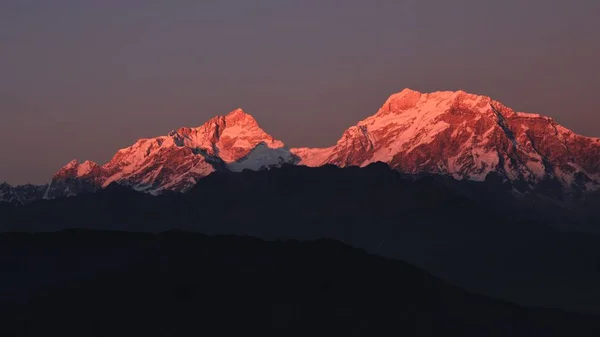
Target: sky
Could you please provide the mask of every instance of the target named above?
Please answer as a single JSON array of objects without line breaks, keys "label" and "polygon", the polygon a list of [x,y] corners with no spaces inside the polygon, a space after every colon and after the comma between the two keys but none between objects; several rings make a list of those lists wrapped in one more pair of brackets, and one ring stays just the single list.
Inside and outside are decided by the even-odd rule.
[{"label": "sky", "polygon": [[328,146],[334,144],[346,128],[376,112],[390,94],[409,88],[424,92],[459,89],[492,97],[518,111],[535,112],[555,118],[561,124],[581,134],[600,137],[600,115],[598,107],[600,83],[600,0],[453,0],[168,0],[1,0],[0,9],[0,180],[15,184],[46,182],[62,166],[73,159],[106,162],[119,149],[130,145],[139,138],[163,135],[180,126],[200,126],[208,119],[240,107],[255,117],[263,129],[289,146]]}]

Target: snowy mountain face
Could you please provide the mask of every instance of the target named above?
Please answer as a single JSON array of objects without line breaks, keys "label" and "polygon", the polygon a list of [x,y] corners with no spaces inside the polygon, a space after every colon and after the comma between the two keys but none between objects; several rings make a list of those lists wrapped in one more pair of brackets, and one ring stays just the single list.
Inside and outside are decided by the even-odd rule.
[{"label": "snowy mountain face", "polygon": [[46,185],[33,185],[29,184],[25,185],[15,186],[14,187],[6,183],[0,183],[0,203],[6,203],[18,205],[26,204],[36,200],[42,199],[46,190],[48,186]]},{"label": "snowy mountain face", "polygon": [[0,184],[0,202],[5,202],[12,203],[14,200],[14,192],[13,187],[7,184],[7,183],[4,183]]},{"label": "snowy mountain face", "polygon": [[118,151],[109,162],[101,166],[91,162],[78,163],[73,161],[59,171],[54,177],[48,193],[49,197],[67,196],[94,191],[100,188],[104,188],[113,183],[129,186],[137,190],[157,194],[167,191],[184,192],[196,184],[197,180],[202,178],[215,171],[222,170],[230,170],[256,169],[277,166],[284,162],[291,163],[295,158],[282,142],[273,138],[261,129],[254,118],[239,108],[226,115],[213,118],[200,127],[194,128],[182,128],[171,131],[168,135],[149,139],[141,139],[131,146]]},{"label": "snowy mountain face", "polygon": [[165,136],[139,140],[129,147],[119,150],[108,163],[101,165],[88,161],[81,163],[73,161],[56,173],[48,187],[27,186],[21,187],[0,186],[0,200],[20,203],[43,197],[48,199],[93,192],[115,183],[153,194],[160,194],[165,191],[185,192],[195,185],[198,180],[216,171],[230,171],[257,170],[280,166],[285,163],[312,166],[331,164],[338,166],[364,166],[376,162],[382,162],[404,173],[413,174],[427,173],[448,175],[460,180],[484,181],[490,174],[501,177],[523,190],[544,186],[558,187],[577,192],[600,190],[600,140],[578,135],[544,116],[516,112],[489,97],[470,94],[462,91],[422,93],[407,89],[392,95],[376,113],[346,130],[335,146],[320,149],[304,148],[287,149],[281,141],[275,139],[262,130],[254,118],[239,108],[224,116],[214,117],[200,127],[175,129]]},{"label": "snowy mountain face", "polygon": [[498,174],[506,179],[533,187],[543,182],[554,181],[568,189],[588,191],[598,189],[600,185],[600,140],[581,136],[559,125],[553,119],[537,115],[516,112],[489,97],[475,95],[462,92],[437,92],[426,94],[407,89],[390,97],[376,114],[347,129],[335,146],[322,149],[298,148],[291,151],[302,159],[300,164],[311,166],[330,164],[341,166],[364,166],[374,162],[381,161],[402,172],[413,174],[426,173],[451,175],[455,178],[482,181],[491,173]]}]

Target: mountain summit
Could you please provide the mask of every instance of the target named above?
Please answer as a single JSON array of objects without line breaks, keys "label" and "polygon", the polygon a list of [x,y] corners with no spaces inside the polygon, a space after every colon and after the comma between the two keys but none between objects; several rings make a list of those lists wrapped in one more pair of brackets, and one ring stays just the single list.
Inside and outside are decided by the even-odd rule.
[{"label": "mountain summit", "polygon": [[516,112],[489,97],[471,94],[461,91],[444,91],[429,93],[422,93],[406,88],[401,92],[390,96],[378,112],[346,130],[335,146],[319,149],[300,148],[291,150],[302,159],[300,164],[315,166],[330,164],[341,166],[364,166],[377,161],[385,162],[395,169],[409,174],[428,173],[450,175],[456,179],[484,180],[492,173],[514,182],[522,182],[530,187],[549,181],[558,183],[567,189],[594,190],[600,186],[600,140],[579,135],[557,124],[553,119],[534,114]]},{"label": "mountain summit", "polygon": [[[409,174],[442,174],[461,180],[485,181],[490,175],[499,176],[520,190],[525,191],[543,186],[578,193],[600,189],[600,139],[581,136],[563,127],[550,118],[535,114],[516,112],[490,97],[459,91],[444,91],[423,93],[408,88],[390,96],[376,113],[346,130],[335,145],[325,148],[301,148],[287,149],[283,142],[274,138],[263,130],[252,116],[238,108],[225,115],[214,117],[200,127],[174,129],[165,136],[139,140],[129,147],[119,150],[108,163],[101,165],[87,161],[83,163],[73,161],[60,169],[42,195],[47,199],[95,191],[114,183],[131,187],[137,190],[157,194],[167,191],[186,192],[200,179],[216,171],[258,170],[288,163],[312,166],[331,164],[342,167],[351,166],[366,166],[371,163],[382,162],[399,171]],[[28,200],[40,194],[39,189],[27,188],[26,197],[16,198],[15,189],[4,186],[1,194],[12,200]]]}]

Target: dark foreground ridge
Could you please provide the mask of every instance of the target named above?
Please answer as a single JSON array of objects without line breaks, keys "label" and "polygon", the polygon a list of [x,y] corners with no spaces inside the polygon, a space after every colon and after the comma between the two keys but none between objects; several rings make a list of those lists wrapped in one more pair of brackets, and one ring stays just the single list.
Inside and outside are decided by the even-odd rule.
[{"label": "dark foreground ridge", "polygon": [[[74,228],[158,233],[178,229],[212,235],[246,235],[268,240],[286,239],[307,240],[331,238],[382,256],[406,261],[440,278],[473,292],[506,299],[523,305],[540,306],[600,314],[600,235],[557,230],[555,224],[570,228],[572,218],[555,212],[557,207],[539,202],[536,210],[524,206],[511,193],[511,186],[491,177],[484,183],[460,182],[440,176],[408,177],[390,169],[386,164],[376,163],[364,168],[328,166],[313,168],[289,165],[268,171],[233,173],[219,172],[202,179],[189,193],[170,193],[158,197],[136,192],[123,186],[113,185],[97,193],[68,198],[39,201],[22,207],[0,206],[0,231],[40,232]],[[600,222],[591,220],[587,224],[596,228]]]},{"label": "dark foreground ridge", "polygon": [[[41,200],[25,206],[12,206],[5,204],[0,209],[2,220],[1,231],[46,231],[77,227],[158,232],[174,228],[204,231],[222,230],[223,222],[244,226],[252,220],[267,224],[274,219],[290,221],[323,219],[323,221],[340,223],[354,219],[369,221],[376,219],[386,220],[409,216],[414,216],[428,220],[488,221],[498,223],[510,221],[545,222],[550,219],[556,220],[556,216],[548,217],[557,207],[550,205],[542,209],[527,207],[512,195],[510,183],[503,183],[499,177],[490,176],[485,183],[461,181],[438,175],[408,176],[391,169],[385,163],[375,163],[363,168],[355,167],[341,168],[331,165],[315,168],[291,165],[265,171],[216,172],[198,182],[194,188],[186,193],[169,192],[157,197],[142,193],[115,183],[100,191],[68,198]],[[254,222],[252,227],[261,227]]]},{"label": "dark foreground ridge", "polygon": [[[4,271],[15,277],[19,275],[35,289],[28,301],[13,297],[13,302],[4,301],[0,325],[0,335],[5,336],[370,336],[599,336],[600,326],[596,317],[562,312],[555,310],[525,308],[461,291],[404,262],[381,258],[332,240],[268,242],[247,237],[225,236],[211,237],[193,233],[169,232],[160,234],[84,231],[76,230],[53,233],[0,235],[0,247],[4,261],[10,253],[12,263],[3,263]],[[2,278],[4,290],[8,279]]]}]

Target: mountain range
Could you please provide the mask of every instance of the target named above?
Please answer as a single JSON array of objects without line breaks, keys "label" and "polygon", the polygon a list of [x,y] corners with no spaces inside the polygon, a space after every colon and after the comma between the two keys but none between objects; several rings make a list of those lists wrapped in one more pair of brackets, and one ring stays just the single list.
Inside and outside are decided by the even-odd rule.
[{"label": "mountain range", "polygon": [[[390,331],[401,316],[407,336],[449,335],[449,327],[457,335],[597,335],[595,318],[526,307],[534,306],[594,314],[600,313],[600,233],[600,170],[599,139],[578,135],[545,116],[516,112],[488,97],[459,92],[421,93],[407,89],[390,97],[376,113],[346,130],[337,144],[326,148],[290,148],[264,131],[252,116],[239,109],[210,120],[198,128],[181,128],[159,137],[139,140],[131,146],[120,150],[105,164],[72,161],[57,172],[48,185],[0,186],[0,209],[1,255],[7,267],[0,292],[1,331],[10,335],[35,335],[38,330],[85,334],[88,328],[114,335],[127,313],[137,314],[131,326],[147,328],[149,335],[163,333],[166,326],[181,326],[176,318],[182,314],[208,318],[218,328],[223,324],[209,313],[249,304],[233,318],[250,323],[281,313],[281,293],[304,289],[297,297],[286,297],[288,314],[273,320],[284,325],[300,313],[328,308],[324,316],[308,316],[297,325],[315,324],[333,312],[350,313],[346,321]],[[311,240],[330,238],[381,257],[405,261],[444,281],[429,283],[432,277],[399,265],[385,267],[399,277],[373,273],[369,266],[383,266],[379,257],[362,266],[366,253],[347,254],[345,246],[325,241],[325,250],[307,247],[290,255],[299,245],[281,240]],[[347,257],[344,277],[329,278],[324,288],[294,276],[284,283],[280,277],[289,270],[321,281],[326,270],[337,276],[342,255]],[[212,235],[250,236],[274,242],[246,245],[233,237],[209,239],[190,234],[167,233],[173,229]],[[362,301],[338,302],[347,292],[332,297],[322,296],[340,287],[368,294]],[[473,304],[471,295],[449,289],[446,283],[480,295],[516,303],[520,307],[481,297]],[[387,298],[391,305],[406,304],[393,312],[376,304],[380,298]],[[438,334],[411,331],[412,325],[437,328]],[[199,334],[198,325],[187,327],[184,335]],[[54,310],[58,298],[69,310]],[[246,288],[250,276],[256,276],[252,284],[263,287]],[[266,304],[262,311],[252,311],[258,302]],[[272,270],[248,269],[272,264]],[[221,268],[224,262],[241,269]],[[59,289],[77,283],[73,291]],[[417,316],[402,316],[409,312],[424,313]],[[221,293],[233,294],[224,302]],[[259,335],[285,335],[279,331]],[[232,248],[224,256],[223,246]],[[405,283],[414,276],[419,281]]]},{"label": "mountain range", "polygon": [[0,186],[0,201],[23,204],[40,199],[53,199],[97,191],[115,183],[155,195],[169,191],[186,192],[201,179],[216,171],[260,170],[291,164],[315,167],[330,164],[341,167],[364,166],[377,162],[387,163],[391,168],[407,174],[439,174],[459,180],[486,181],[491,175],[512,183],[514,192],[519,195],[541,192],[564,201],[565,196],[580,196],[600,189],[600,139],[582,136],[560,125],[549,117],[515,111],[490,97],[470,94],[463,91],[423,93],[408,89],[391,95],[376,113],[347,129],[335,145],[325,148],[290,148],[264,131],[253,117],[239,108],[226,115],[214,117],[200,127],[175,129],[164,136],[139,140],[129,147],[119,150],[110,161],[102,165],[89,161],[81,163],[74,160],[59,170],[45,186],[26,185],[13,187],[5,183]]}]

